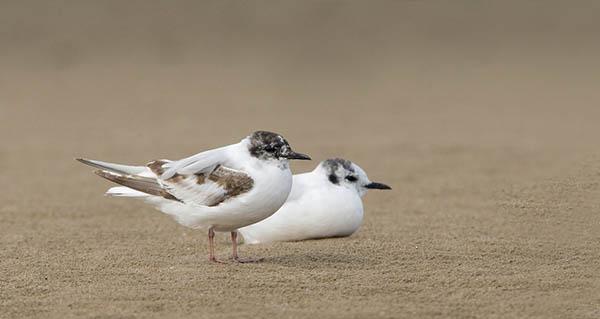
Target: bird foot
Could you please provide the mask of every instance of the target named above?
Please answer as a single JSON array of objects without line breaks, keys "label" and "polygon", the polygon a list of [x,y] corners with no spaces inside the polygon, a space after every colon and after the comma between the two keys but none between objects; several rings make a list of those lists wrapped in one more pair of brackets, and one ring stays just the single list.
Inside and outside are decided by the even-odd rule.
[{"label": "bird foot", "polygon": [[209,257],[209,261],[215,263],[222,264],[226,263],[222,261],[217,259],[214,257]]}]

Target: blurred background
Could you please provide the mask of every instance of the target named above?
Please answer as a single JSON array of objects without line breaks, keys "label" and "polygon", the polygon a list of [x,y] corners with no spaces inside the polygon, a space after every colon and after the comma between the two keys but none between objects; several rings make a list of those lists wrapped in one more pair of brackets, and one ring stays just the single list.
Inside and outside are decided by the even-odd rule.
[{"label": "blurred background", "polygon": [[[278,315],[289,301],[289,313],[301,316],[309,310],[332,317],[357,315],[384,316],[465,317],[484,314],[504,314],[570,317],[579,308],[578,318],[597,315],[598,259],[598,143],[600,116],[600,1],[343,1],[325,0],[293,1],[0,1],[0,183],[1,278],[10,278],[0,296],[12,317],[48,313],[59,317],[79,308],[80,314],[201,313],[205,311]],[[104,199],[100,194],[109,186],[72,159],[81,156],[136,165],[158,158],[181,158],[209,148],[232,143],[259,129],[282,133],[296,150],[313,156],[313,162],[293,163],[294,172],[310,171],[320,160],[335,156],[350,158],[366,170],[372,179],[392,185],[395,191],[365,196],[366,222],[360,233],[346,240],[244,248],[246,252],[273,257],[257,268],[232,271],[229,278],[204,264],[204,235],[184,229],[138,202]],[[238,303],[232,307],[216,296],[227,296]],[[237,300],[239,284],[247,294],[244,301]],[[273,286],[257,286],[248,277]],[[252,305],[272,300],[259,310]]]},{"label": "blurred background", "polygon": [[[74,1],[0,1],[0,60],[1,66],[0,85],[4,138],[21,139],[21,148],[31,139],[56,143],[76,133],[84,146],[88,135],[101,135],[115,144],[131,147],[132,139],[169,141],[197,147],[217,145],[259,128],[280,131],[292,140],[301,135],[322,140],[333,154],[342,151],[335,148],[343,138],[386,146],[402,143],[479,142],[529,146],[569,139],[569,144],[591,142],[598,114],[598,102],[600,6],[597,1],[488,1],[484,2],[402,1]],[[23,134],[22,130],[29,122],[37,132],[44,134]],[[227,133],[224,141],[212,136]]]}]

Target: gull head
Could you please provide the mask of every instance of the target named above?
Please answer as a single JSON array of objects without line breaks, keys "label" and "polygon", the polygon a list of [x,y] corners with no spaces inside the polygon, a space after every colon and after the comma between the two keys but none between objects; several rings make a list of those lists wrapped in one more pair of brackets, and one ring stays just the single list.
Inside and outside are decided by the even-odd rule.
[{"label": "gull head", "polygon": [[277,160],[281,161],[294,160],[310,160],[311,158],[307,155],[293,151],[288,142],[279,134],[266,131],[256,131],[249,136],[248,150],[251,155],[252,156],[262,160]]},{"label": "gull head", "polygon": [[351,161],[339,158],[334,158],[332,159],[328,159],[320,163],[319,167],[327,176],[328,181],[337,186],[343,187],[354,190],[361,196],[362,196],[366,193],[368,189],[377,189],[388,190],[392,188],[382,183],[374,182],[370,181],[365,171]]}]

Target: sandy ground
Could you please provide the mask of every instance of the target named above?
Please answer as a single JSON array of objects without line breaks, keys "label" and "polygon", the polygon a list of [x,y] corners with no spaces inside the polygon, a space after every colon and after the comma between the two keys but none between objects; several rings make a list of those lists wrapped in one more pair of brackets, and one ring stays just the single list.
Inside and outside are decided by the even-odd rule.
[{"label": "sandy ground", "polygon": [[[600,30],[597,2],[583,2],[576,8],[561,2],[540,5],[421,1],[362,3],[318,1],[304,4],[257,2],[258,6],[212,3],[144,6],[141,2],[48,5],[44,2],[2,2],[3,27],[0,91],[0,318],[223,318],[228,317],[343,318],[600,318],[600,107],[600,65],[595,30]],[[394,191],[370,193],[365,197],[365,223],[358,233],[348,238],[240,247],[242,255],[266,257],[263,263],[214,265],[206,260],[206,234],[181,227],[166,216],[138,202],[101,196],[109,184],[72,159],[81,156],[125,163],[144,163],[155,158],[177,158],[238,140],[257,128],[282,132],[296,150],[310,154],[317,161],[292,164],[295,172],[307,171],[326,157],[341,156],[359,163],[373,179],[392,185]],[[225,258],[231,249],[225,235],[219,235],[218,255]]]}]

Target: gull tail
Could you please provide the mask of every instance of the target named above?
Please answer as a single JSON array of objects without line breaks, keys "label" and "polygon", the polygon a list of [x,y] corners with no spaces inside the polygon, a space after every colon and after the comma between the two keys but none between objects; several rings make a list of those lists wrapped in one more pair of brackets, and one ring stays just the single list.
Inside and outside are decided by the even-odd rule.
[{"label": "gull tail", "polygon": [[157,196],[166,199],[177,200],[174,196],[167,192],[158,181],[153,173],[145,166],[133,166],[118,164],[79,158],[77,160],[85,164],[100,169],[95,171],[97,175],[118,184],[123,186],[110,188],[105,194],[109,196],[130,197],[136,197],[141,198],[153,196]]},{"label": "gull tail", "polygon": [[148,194],[140,191],[138,191],[128,187],[122,186],[117,186],[109,189],[108,190],[108,191],[104,194],[108,196],[121,197],[144,198],[150,196],[152,196]]}]

